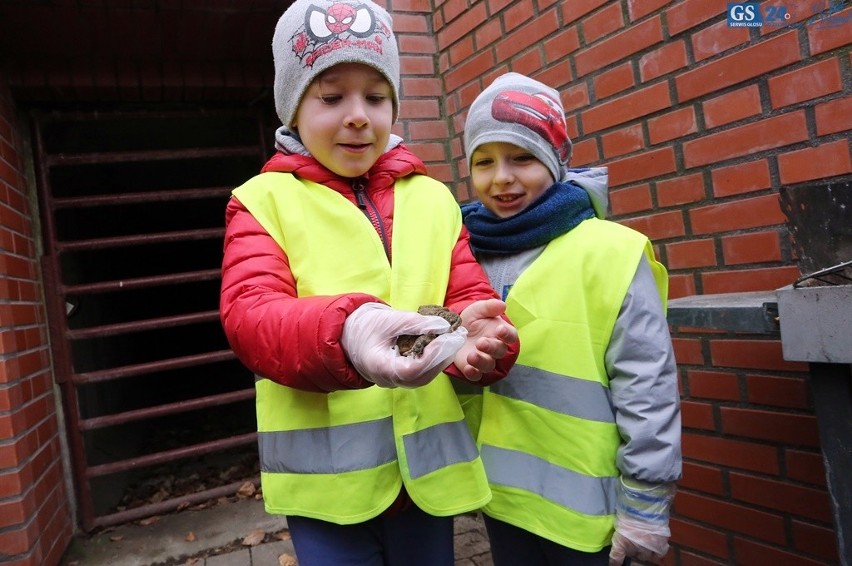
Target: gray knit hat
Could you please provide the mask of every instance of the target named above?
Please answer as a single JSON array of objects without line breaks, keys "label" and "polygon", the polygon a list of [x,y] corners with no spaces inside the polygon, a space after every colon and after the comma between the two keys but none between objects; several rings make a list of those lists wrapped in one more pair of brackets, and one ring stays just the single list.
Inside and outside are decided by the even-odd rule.
[{"label": "gray knit hat", "polygon": [[339,63],[360,63],[373,67],[389,81],[393,92],[394,122],[398,116],[400,63],[397,44],[392,29],[392,19],[385,10],[370,0],[296,0],[283,14],[277,23],[272,42],[272,48],[275,68],[274,95],[276,111],[284,126],[290,128],[302,97],[313,79],[326,70]]},{"label": "gray knit hat", "polygon": [[499,77],[474,100],[468,112],[464,132],[465,150],[469,167],[473,152],[481,145],[492,142],[511,143],[528,151],[549,169],[555,181],[563,180],[571,157],[572,143],[568,134],[563,109],[558,92],[549,86],[523,75],[511,72]]}]

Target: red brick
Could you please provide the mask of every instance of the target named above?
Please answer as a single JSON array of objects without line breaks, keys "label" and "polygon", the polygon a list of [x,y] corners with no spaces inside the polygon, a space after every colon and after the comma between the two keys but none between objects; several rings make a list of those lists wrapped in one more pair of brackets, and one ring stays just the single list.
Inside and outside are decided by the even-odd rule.
[{"label": "red brick", "polygon": [[829,95],[842,89],[840,68],[837,58],[831,58],[781,75],[769,78],[767,82],[769,89],[771,103],[773,108],[778,108]]},{"label": "red brick", "polygon": [[[475,50],[473,38],[469,36],[461,39],[450,47],[444,54],[446,55],[446,64],[443,64],[439,67],[442,74],[447,72],[449,68],[460,64],[466,59],[474,54]],[[429,38],[429,41],[434,45],[432,38]]]},{"label": "red brick", "polygon": [[444,22],[449,22],[451,21],[463,13],[468,7],[467,2],[462,0],[448,0],[442,4],[439,11],[442,13]]},{"label": "red brick", "polygon": [[717,197],[725,197],[763,190],[772,187],[768,159],[759,159],[726,167],[715,168],[710,172],[713,184],[713,194]]},{"label": "red brick", "polygon": [[[571,82],[572,76],[569,61],[565,60],[538,73],[534,74],[534,78],[554,88],[558,89]],[[577,134],[572,134],[575,139]]]},{"label": "red brick", "polygon": [[675,274],[669,273],[669,298],[672,299],[690,296],[697,294],[695,276],[691,274]]},{"label": "red brick", "polygon": [[497,43],[495,50],[496,58],[498,62],[503,62],[530,46],[536,44],[540,39],[560,29],[560,23],[558,20],[556,9],[552,9],[540,15],[533,21],[525,25],[514,30]]},{"label": "red brick", "polygon": [[393,13],[393,27],[395,34],[402,35],[407,33],[420,34],[431,33],[428,23],[430,21],[421,14],[405,13]]},{"label": "red brick", "polygon": [[592,79],[594,86],[594,90],[597,100],[601,100],[619,92],[622,92],[635,86],[635,81],[632,63],[628,62],[594,76]]},{"label": "red brick", "polygon": [[787,477],[799,481],[809,483],[822,488],[826,487],[826,474],[823,459],[821,452],[807,452],[789,448],[785,452],[785,465],[787,472]]},{"label": "red brick", "polygon": [[685,428],[698,429],[710,431],[716,430],[716,424],[714,414],[713,405],[706,403],[701,403],[685,400],[681,402],[682,426]]},{"label": "red brick", "polygon": [[[832,15],[831,18],[837,18],[833,21],[842,22],[838,25],[826,25],[831,23],[830,18],[825,18],[825,21],[813,23],[807,27],[809,51],[812,57],[827,52],[852,43],[852,35],[850,35],[848,26],[850,19],[850,10],[845,10]],[[825,2],[826,7],[829,2]]]},{"label": "red brick", "polygon": [[409,139],[414,140],[437,140],[446,139],[449,134],[446,122],[440,121],[422,121],[418,122],[413,122],[409,124]]},{"label": "red brick", "polygon": [[803,110],[786,114],[737,127],[714,134],[710,134],[685,143],[683,149],[685,166],[689,168],[720,162],[731,158],[753,155],[760,152],[807,140],[809,136]]},{"label": "red brick", "polygon": [[[481,3],[473,5],[469,8],[458,18],[441,29],[436,35],[438,49],[443,50],[456,41],[469,33],[477,27],[479,23],[488,21],[488,16],[485,3]],[[399,28],[398,17],[394,17],[394,28],[397,33],[401,31]]]},{"label": "red brick", "polygon": [[767,340],[745,339],[734,340],[728,339],[713,339],[710,344],[710,349],[712,365],[716,367],[726,367],[751,369],[800,371],[807,368],[807,363],[789,362],[783,359],[780,340]]},{"label": "red brick", "polygon": [[698,521],[725,530],[747,535],[761,540],[777,544],[785,543],[785,530],[783,518],[776,514],[761,511],[737,504],[686,492],[679,492],[675,502],[674,511],[680,516]]},{"label": "red brick", "polygon": [[564,59],[567,55],[572,53],[579,49],[580,45],[578,30],[576,26],[572,26],[562,30],[551,38],[546,39],[543,43],[546,62],[554,62]]},{"label": "red brick", "polygon": [[790,408],[805,409],[810,407],[809,394],[810,387],[804,378],[790,378],[784,377],[751,375],[746,377],[746,385],[748,400],[751,404]]},{"label": "red brick", "polygon": [[831,524],[832,518],[829,495],[825,491],[791,484],[777,480],[749,475],[732,471],[729,477],[732,497],[743,502],[820,521],[827,525]]},{"label": "red brick", "polygon": [[678,3],[665,12],[668,27],[668,31],[671,36],[675,36],[686,30],[698,25],[710,19],[725,13],[727,3],[726,0],[685,0]]},{"label": "red brick", "polygon": [[678,176],[670,179],[661,180],[657,181],[656,186],[657,199],[660,206],[667,207],[696,202],[706,198],[703,176],[700,174]]},{"label": "red brick", "polygon": [[675,352],[675,356],[679,364],[686,364],[697,365],[705,363],[703,358],[701,342],[698,340],[680,338],[674,337],[673,342]]},{"label": "red brick", "polygon": [[683,217],[679,211],[674,211],[645,215],[645,216],[621,220],[620,223],[636,230],[645,235],[650,239],[654,241],[683,236],[685,232],[685,228],[683,224]]},{"label": "red brick", "polygon": [[721,54],[735,47],[748,43],[750,38],[750,28],[732,28],[727,25],[728,21],[724,20],[694,33],[691,37],[693,55],[696,63]]},{"label": "red brick", "polygon": [[724,467],[736,468],[775,475],[779,474],[778,450],[769,445],[704,435],[695,434],[685,431],[682,435],[682,448],[684,457],[704,463],[717,464]]},{"label": "red brick", "polygon": [[797,32],[790,32],[764,41],[703,65],[679,75],[675,80],[679,101],[684,102],[766,74],[773,70],[786,67],[800,61],[802,57]]},{"label": "red brick", "polygon": [[631,21],[635,21],[655,12],[670,3],[669,0],[629,0],[627,1],[629,17]]},{"label": "red brick", "polygon": [[567,88],[561,92],[561,98],[565,111],[569,112],[576,109],[588,106],[590,101],[588,89],[588,85],[585,83],[579,83]]},{"label": "red brick", "polygon": [[847,174],[852,172],[852,160],[849,153],[849,142],[846,138],[832,142],[825,143],[816,147],[803,149],[779,155],[778,160],[781,181],[783,185]]},{"label": "red brick", "polygon": [[505,32],[509,32],[526,22],[533,17],[533,5],[532,0],[515,0],[507,5],[511,6],[503,12],[502,17]]},{"label": "red brick", "polygon": [[662,25],[659,17],[655,17],[633,25],[622,32],[611,36],[591,47],[577,53],[575,57],[576,74],[581,77],[635,54],[663,41]]},{"label": "red brick", "polygon": [[791,523],[795,549],[810,555],[818,557],[828,561],[833,564],[839,563],[838,546],[837,537],[833,529],[802,522],[794,519]]},{"label": "red brick", "polygon": [[584,141],[575,141],[571,161],[572,166],[578,167],[597,162],[600,160],[600,155],[598,152],[598,147],[595,140],[586,140]]},{"label": "red brick", "polygon": [[712,266],[717,265],[717,260],[714,241],[709,239],[703,240],[691,240],[673,243],[665,245],[667,261],[667,266],[671,269],[681,269]]},{"label": "red brick", "polygon": [[407,77],[402,80],[402,89],[408,97],[437,97],[442,95],[441,82],[438,78],[420,77]]},{"label": "red brick", "polygon": [[647,124],[651,145],[656,145],[668,141],[687,136],[698,131],[694,107],[684,107],[660,116],[648,119]]},{"label": "red brick", "polygon": [[715,466],[710,466],[699,464],[693,462],[685,461],[683,464],[683,475],[682,479],[678,481],[678,489],[690,489],[716,495],[723,495],[724,491],[723,476],[722,468]]},{"label": "red brick", "polygon": [[688,64],[688,59],[685,45],[683,41],[672,41],[667,42],[657,49],[643,55],[639,60],[639,69],[641,80],[644,83],[686,67]]},{"label": "red brick", "polygon": [[584,131],[587,134],[616,126],[669,107],[671,103],[668,86],[663,82],[641,89],[593,107],[583,113],[582,120]]},{"label": "red brick", "polygon": [[817,135],[822,136],[843,131],[852,130],[852,97],[847,97],[820,104],[815,107],[815,113],[817,128]]},{"label": "red brick", "polygon": [[687,377],[689,385],[689,391],[690,397],[731,401],[737,401],[741,400],[739,388],[739,379],[737,375],[721,371],[711,371],[694,369],[687,372]]},{"label": "red brick", "polygon": [[690,521],[683,520],[677,517],[670,518],[671,543],[702,552],[724,559],[728,557],[727,546],[727,538],[726,534],[715,529],[708,528]]},{"label": "red brick", "polygon": [[658,149],[646,151],[641,154],[608,162],[610,187],[616,187],[622,185],[665,175],[676,171],[676,163],[674,151],[670,146]]},{"label": "red brick", "polygon": [[611,211],[615,215],[627,214],[651,209],[652,203],[648,184],[643,184],[613,191],[610,194]]},{"label": "red brick", "polygon": [[512,71],[529,76],[534,76],[537,71],[542,67],[543,63],[540,50],[536,49],[532,49],[512,60]]},{"label": "red brick", "polygon": [[823,562],[814,560],[754,541],[736,537],[734,540],[735,564],[743,566],[764,566],[770,564],[789,566],[824,566]]},{"label": "red brick", "polygon": [[[444,88],[450,92],[469,82],[478,80],[483,74],[494,66],[495,62],[493,53],[489,50],[477,54],[473,57],[453,68],[444,75]],[[418,94],[409,93],[406,89],[407,96],[418,96]],[[482,85],[481,91],[487,85]]]},{"label": "red brick", "polygon": [[[601,142],[604,154],[604,158],[610,158],[638,151],[644,147],[644,137],[641,124],[636,124],[612,132],[601,136]],[[614,214],[620,214],[615,211]]]},{"label": "red brick", "polygon": [[616,31],[624,28],[624,22],[621,4],[615,3],[605,7],[584,19],[581,24],[584,39],[587,44],[591,44],[597,40]]},{"label": "red brick", "polygon": [[446,161],[446,149],[444,145],[437,143],[411,143],[406,145],[413,153],[426,163],[434,161]]},{"label": "red brick", "polygon": [[786,218],[781,210],[778,195],[768,195],[723,202],[693,209],[689,211],[689,215],[694,234],[705,234],[782,224],[786,223]]},{"label": "red brick", "polygon": [[812,415],[802,415],[790,413],[784,413],[748,408],[720,407],[723,434],[772,441],[790,445],[819,447],[819,436],[816,417]]},{"label": "red brick", "polygon": [[780,235],[776,230],[721,237],[723,260],[725,265],[738,265],[776,261],[782,261]]},{"label": "red brick", "polygon": [[601,6],[607,3],[608,0],[575,0],[570,2],[562,2],[561,9],[562,19],[565,24],[575,21],[587,14],[592,12]]},{"label": "red brick", "polygon": [[[700,274],[703,291],[708,294],[761,291],[774,290],[789,285],[800,276],[799,270],[794,266],[777,267],[744,269],[734,271],[722,271]],[[795,370],[801,370],[801,366],[791,365],[786,369]]]}]

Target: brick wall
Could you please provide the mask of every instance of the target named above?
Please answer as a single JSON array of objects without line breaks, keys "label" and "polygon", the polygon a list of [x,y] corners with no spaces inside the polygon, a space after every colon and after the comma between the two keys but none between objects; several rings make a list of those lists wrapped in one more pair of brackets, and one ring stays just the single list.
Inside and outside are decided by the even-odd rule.
[{"label": "brick wall", "polygon": [[[495,76],[511,70],[531,75],[560,90],[575,144],[573,166],[609,166],[613,218],[650,236],[671,276],[671,297],[775,289],[788,285],[800,275],[779,201],[779,187],[852,174],[849,139],[852,128],[851,8],[837,13],[836,1],[784,3],[791,17],[760,28],[730,28],[726,22],[726,0],[482,0],[435,0],[431,20],[437,52],[437,79],[417,76],[403,64],[407,138],[432,151],[424,156],[432,172],[455,188],[460,201],[471,198],[460,136],[469,103]],[[683,399],[684,476],[674,507],[672,564],[837,564],[837,548],[805,364],[783,361],[780,340],[771,336],[752,336],[673,328]],[[405,56],[422,58],[431,53],[422,22],[408,12],[427,3],[391,1]],[[434,105],[410,114],[411,100],[435,98],[448,122],[446,128],[434,117]],[[449,129],[451,163],[444,163],[439,141]]]},{"label": "brick wall", "polygon": [[37,566],[57,564],[71,538],[72,522],[63,471],[56,406],[42,299],[42,291],[26,185],[22,166],[20,138],[15,125],[15,110],[5,81],[0,76],[0,562],[16,566]]}]

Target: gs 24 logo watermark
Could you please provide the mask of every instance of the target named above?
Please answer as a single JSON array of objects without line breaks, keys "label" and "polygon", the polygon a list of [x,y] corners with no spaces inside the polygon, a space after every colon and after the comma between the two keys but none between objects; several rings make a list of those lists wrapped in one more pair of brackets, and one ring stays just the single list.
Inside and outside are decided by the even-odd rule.
[{"label": "gs 24 logo watermark", "polygon": [[765,6],[763,12],[761,12],[760,2],[743,2],[739,3],[727,3],[727,21],[728,27],[760,27],[764,25],[780,25],[785,23],[791,19],[791,14],[787,11],[785,6]]}]

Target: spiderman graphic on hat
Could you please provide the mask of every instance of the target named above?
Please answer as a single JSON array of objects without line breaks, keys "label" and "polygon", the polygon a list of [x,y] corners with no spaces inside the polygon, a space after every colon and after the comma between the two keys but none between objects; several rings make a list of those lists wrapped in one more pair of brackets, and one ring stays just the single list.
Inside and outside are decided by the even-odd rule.
[{"label": "spiderman graphic on hat", "polygon": [[556,150],[561,160],[566,163],[570,155],[571,144],[564,116],[558,104],[549,97],[543,93],[531,94],[518,91],[505,91],[497,95],[492,104],[491,112],[494,119],[505,122],[516,122],[526,127],[547,140]]},{"label": "spiderman graphic on hat", "polygon": [[306,66],[311,66],[317,58],[340,48],[352,46],[369,49],[382,54],[383,35],[389,38],[391,34],[390,30],[378,20],[372,10],[365,4],[337,2],[326,9],[313,5],[308,8],[305,15],[304,29],[296,33],[292,39],[293,50],[300,58],[304,58]]}]

